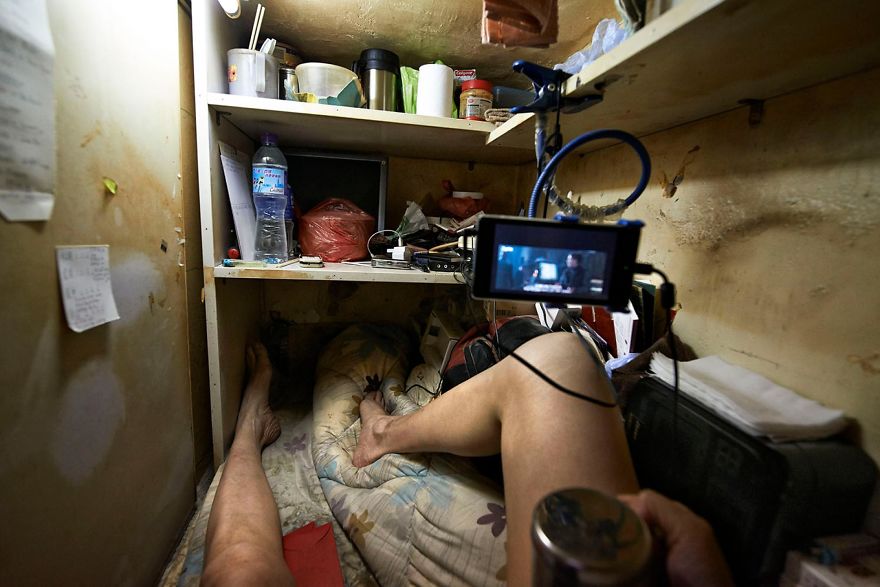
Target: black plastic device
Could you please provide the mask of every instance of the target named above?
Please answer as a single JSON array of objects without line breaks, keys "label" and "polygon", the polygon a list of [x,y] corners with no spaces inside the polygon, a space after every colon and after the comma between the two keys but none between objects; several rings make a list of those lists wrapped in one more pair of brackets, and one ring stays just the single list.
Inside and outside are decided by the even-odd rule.
[{"label": "black plastic device", "polygon": [[[877,478],[876,465],[862,449],[837,439],[780,443],[775,444],[749,435],[728,423],[684,395],[679,396],[677,407],[672,389],[655,378],[644,378],[630,391],[623,413],[627,438],[640,485],[682,502],[710,522],[738,585],[776,585],[788,550],[806,547],[814,537],[857,532],[861,527]],[[673,435],[673,420],[678,429]]]},{"label": "black plastic device", "polygon": [[616,224],[588,224],[486,215],[478,221],[474,265],[473,296],[480,299],[502,299],[570,303],[605,306],[616,311],[625,310],[628,304],[642,223],[638,221],[621,221]]},{"label": "black plastic device", "polygon": [[440,272],[456,272],[461,271],[463,260],[461,256],[455,253],[445,252],[430,253],[424,252],[415,252],[413,255],[413,263],[418,267],[426,268],[431,271]]}]

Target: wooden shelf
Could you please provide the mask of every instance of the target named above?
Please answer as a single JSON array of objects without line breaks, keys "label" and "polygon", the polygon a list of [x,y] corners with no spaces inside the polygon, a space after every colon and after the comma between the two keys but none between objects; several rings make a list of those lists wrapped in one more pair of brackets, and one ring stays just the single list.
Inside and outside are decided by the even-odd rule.
[{"label": "wooden shelf", "polygon": [[[617,128],[642,136],[740,107],[743,100],[763,100],[880,65],[880,34],[876,33],[880,16],[880,3],[851,0],[804,2],[800,0],[687,0],[674,7],[609,53],[596,60],[566,82],[564,93],[574,98],[598,92],[604,94],[603,102],[580,113],[562,116],[562,130],[567,141],[593,128]],[[494,146],[532,148],[534,137],[533,115],[518,115],[491,133],[489,143]],[[584,150],[594,150],[608,143],[586,145]]]},{"label": "wooden shelf", "polygon": [[341,281],[442,284],[464,284],[464,278],[460,273],[426,272],[415,269],[403,270],[376,268],[340,263],[327,263],[321,268],[301,268],[297,263],[278,268],[223,267],[219,266],[214,267],[214,278],[298,280]]},{"label": "wooden shelf", "polygon": [[533,160],[533,147],[526,145],[486,148],[489,134],[496,128],[492,123],[336,106],[230,95],[219,93],[208,93],[207,101],[215,116],[228,121],[256,140],[262,132],[269,130],[278,134],[283,145],[315,150],[335,150],[393,155],[418,158],[506,163],[521,163]]}]

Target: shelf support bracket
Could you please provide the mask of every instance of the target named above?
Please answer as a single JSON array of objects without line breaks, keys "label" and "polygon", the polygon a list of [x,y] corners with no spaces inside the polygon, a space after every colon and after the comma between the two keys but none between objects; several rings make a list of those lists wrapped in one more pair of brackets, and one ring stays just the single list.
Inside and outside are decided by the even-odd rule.
[{"label": "shelf support bracket", "polygon": [[223,119],[231,116],[231,113],[226,111],[218,110],[214,109],[215,125],[219,127]]},{"label": "shelf support bracket", "polygon": [[749,126],[753,128],[759,126],[763,120],[764,110],[764,100],[758,99],[744,99],[739,101],[740,104],[749,106],[749,113],[748,120]]}]

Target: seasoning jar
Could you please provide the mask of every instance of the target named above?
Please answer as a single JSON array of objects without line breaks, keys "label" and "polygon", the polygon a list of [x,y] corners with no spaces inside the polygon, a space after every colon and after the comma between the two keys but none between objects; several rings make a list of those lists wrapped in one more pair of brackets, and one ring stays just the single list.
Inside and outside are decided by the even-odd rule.
[{"label": "seasoning jar", "polygon": [[460,99],[459,118],[471,120],[485,120],[485,112],[492,108],[493,100],[492,92],[493,86],[489,81],[477,79],[463,82]]},{"label": "seasoning jar", "polygon": [[574,586],[643,587],[651,584],[652,570],[651,562],[652,544],[651,536],[644,522],[623,502],[597,491],[584,488],[570,488],[551,493],[540,501],[534,511],[531,533],[532,537],[534,568],[532,586],[537,587]]}]

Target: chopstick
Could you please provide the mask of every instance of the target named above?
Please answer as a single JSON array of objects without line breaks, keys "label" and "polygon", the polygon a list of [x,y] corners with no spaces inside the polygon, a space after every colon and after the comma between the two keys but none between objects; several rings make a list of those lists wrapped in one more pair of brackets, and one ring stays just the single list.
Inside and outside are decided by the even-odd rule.
[{"label": "chopstick", "polygon": [[258,3],[255,14],[255,18],[250,39],[248,46],[248,50],[255,50],[256,43],[258,39],[263,17],[266,8],[261,4]]}]

